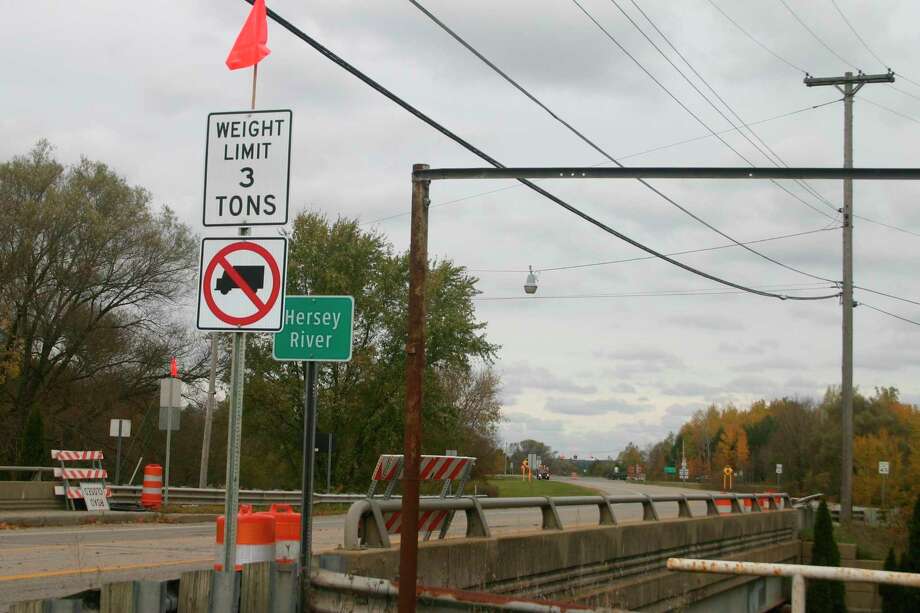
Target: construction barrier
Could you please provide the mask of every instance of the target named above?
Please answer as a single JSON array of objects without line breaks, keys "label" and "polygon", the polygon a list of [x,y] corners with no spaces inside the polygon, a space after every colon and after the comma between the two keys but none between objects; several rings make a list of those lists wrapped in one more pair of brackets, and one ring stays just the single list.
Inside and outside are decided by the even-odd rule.
[{"label": "construction barrier", "polygon": [[296,562],[300,555],[300,534],[301,514],[294,512],[291,504],[272,504],[268,513],[273,517],[275,538],[275,561],[280,564],[290,564]]},{"label": "construction barrier", "polygon": [[[82,485],[76,485],[70,482],[75,481],[79,483],[85,482],[89,485],[100,486],[103,490],[106,499],[112,496],[111,488],[106,485],[107,471],[102,468],[103,452],[98,450],[82,451],[60,450],[51,450],[51,459],[60,463],[60,467],[54,467],[53,472],[55,477],[62,480],[62,483],[54,487],[55,495],[66,497],[68,507],[72,510],[76,510],[75,500],[84,500]],[[92,465],[88,467],[69,467],[64,463],[73,461],[88,462]],[[104,507],[108,508],[106,502]]]},{"label": "construction barrier", "polygon": [[155,510],[159,510],[162,505],[162,496],[163,470],[162,466],[155,464],[149,464],[144,467],[143,482],[140,500],[141,505],[146,508]]},{"label": "construction barrier", "polygon": [[[235,570],[242,570],[242,565],[260,562],[272,561],[275,557],[275,521],[272,515],[264,512],[256,513],[252,512],[252,505],[240,505],[238,516],[238,526]],[[225,518],[222,514],[216,520],[216,541],[214,570],[223,571],[224,549],[224,532]]]}]

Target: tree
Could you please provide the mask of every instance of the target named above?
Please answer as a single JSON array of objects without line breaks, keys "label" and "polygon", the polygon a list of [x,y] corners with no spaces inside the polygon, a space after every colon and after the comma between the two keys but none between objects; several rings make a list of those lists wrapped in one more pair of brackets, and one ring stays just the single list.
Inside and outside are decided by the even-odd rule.
[{"label": "tree", "polygon": [[[905,609],[902,601],[903,597],[902,593],[904,588],[900,586],[885,584],[880,584],[878,587],[879,594],[882,600],[882,613],[904,613]],[[889,551],[884,562],[883,570],[890,571],[896,571],[900,570],[893,547]]]},{"label": "tree", "polygon": [[178,355],[185,364],[203,363],[203,351],[196,338],[174,319],[175,305],[192,288],[197,262],[197,246],[191,231],[177,220],[169,209],[152,210],[150,193],[129,184],[104,164],[84,159],[70,168],[55,161],[50,145],[42,141],[28,155],[0,164],[0,208],[4,213],[4,224],[0,225],[0,296],[4,361],[16,364],[0,383],[0,460],[21,457],[26,424],[35,407],[42,407],[45,435],[61,445],[107,443],[104,413],[128,404],[135,413],[145,411],[154,400],[157,382],[170,355]]},{"label": "tree", "polygon": [[43,421],[41,413],[38,407],[33,407],[28,418],[23,435],[24,440],[19,460],[19,464],[23,466],[46,466],[50,460],[45,443]]},{"label": "tree", "polygon": [[[350,295],[356,299],[352,361],[344,363],[321,363],[318,368],[318,431],[333,433],[336,443],[333,459],[334,482],[351,490],[367,488],[376,459],[383,453],[398,453],[402,450],[405,370],[405,342],[407,331],[408,260],[375,231],[363,231],[356,220],[341,218],[331,221],[316,213],[302,213],[294,220],[288,262],[287,294]],[[476,279],[449,261],[430,262],[426,298],[427,338],[422,440],[423,452],[443,454],[447,447],[478,458],[480,466],[494,462],[496,428],[500,417],[498,378],[490,366],[498,348],[485,338],[485,324],[476,319],[472,298],[477,294]],[[282,363],[272,359],[271,335],[252,335],[247,350],[246,417],[241,480],[251,487],[297,487],[300,481],[305,369],[298,362]]]},{"label": "tree", "polygon": [[[920,574],[920,495],[918,495],[915,502],[912,515],[908,525],[908,538],[907,547],[902,557],[901,571]],[[920,611],[920,588],[902,588],[901,593],[901,600],[904,611]]]},{"label": "tree", "polygon": [[[818,566],[829,566],[840,567],[840,554],[834,538],[831,517],[826,502],[822,500],[817,511],[814,530],[814,541],[812,551],[811,564]],[[807,586],[807,596],[806,608],[809,613],[846,613],[846,606],[844,600],[845,593],[843,583],[839,581],[811,580]]]}]

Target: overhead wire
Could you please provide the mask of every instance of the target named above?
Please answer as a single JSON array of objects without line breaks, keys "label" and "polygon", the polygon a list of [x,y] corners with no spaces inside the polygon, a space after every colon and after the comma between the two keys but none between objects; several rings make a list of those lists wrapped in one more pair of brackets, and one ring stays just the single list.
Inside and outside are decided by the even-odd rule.
[{"label": "overhead wire", "polygon": [[[747,37],[759,46],[767,51],[776,58],[796,70],[806,75],[809,73],[797,65],[790,62],[771,49],[745,29],[712,0],[708,0],[709,4],[714,8],[728,21]],[[854,215],[854,217],[870,223],[915,236],[920,236],[918,233],[907,229],[859,215]],[[863,95],[861,99],[875,106],[906,119],[920,123],[920,120],[911,117],[872,101]],[[898,75],[902,77],[906,79],[903,75]]]},{"label": "overhead wire", "polygon": [[[618,160],[559,115],[475,48],[441,20],[416,0],[407,0],[416,8],[480,60],[577,137],[596,151],[618,166],[625,167]],[[763,253],[744,245],[734,238],[680,204],[644,179],[639,178],[639,183],[701,224],[752,253],[778,266],[805,276],[824,281],[833,281],[827,278],[816,275],[784,263]],[[714,132],[711,128],[676,97],[647,70],[637,62],[639,66],[675,100],[712,134],[743,159],[747,160],[743,155]],[[572,1],[590,17],[589,13],[576,0]],[[622,46],[616,43],[628,56],[633,57]]]},{"label": "overhead wire", "polygon": [[[735,118],[762,146],[757,145],[739,129],[739,133],[773,165],[789,167],[785,160],[750,127],[739,114],[713,87],[674,44],[670,39],[638,4],[636,0],[629,0],[632,4],[665,42],[689,68],[693,73],[718,100]],[[615,0],[610,0],[658,52],[704,99],[714,109],[731,125],[735,128],[735,123],[729,118],[705,95],[694,84],[655,44]],[[809,208],[831,219],[836,219],[839,214],[838,207],[831,203],[806,181],[799,179],[793,181],[820,202],[836,213],[834,217],[829,216],[787,189],[777,181],[771,179],[772,183]],[[764,151],[761,146],[767,150],[769,154]]]},{"label": "overhead wire", "polygon": [[[267,14],[274,21],[338,66],[440,133],[481,159],[497,168],[506,168],[503,164],[427,115],[336,54],[328,48],[298,28],[272,9],[267,9]],[[522,184],[587,222],[631,245],[693,274],[739,290],[763,296],[785,300],[821,300],[839,297],[839,292],[817,296],[793,296],[764,291],[725,279],[680,262],[616,230],[527,179],[518,179]],[[243,0],[250,3],[254,0]]]},{"label": "overhead wire", "polygon": [[870,99],[863,94],[860,98],[861,100],[870,104],[871,105],[881,109],[915,123],[920,123],[920,119],[911,116],[881,104]]},{"label": "overhead wire", "polygon": [[895,295],[881,291],[872,289],[863,286],[853,285],[854,289],[857,289],[893,299],[916,305],[920,306],[920,301],[915,300]]},{"label": "overhead wire", "polygon": [[[534,268],[532,272],[539,273],[578,269],[624,263],[655,259],[654,256],[636,256],[636,257],[579,264],[552,267]],[[813,230],[758,239],[744,242],[749,245],[815,234],[841,228],[837,227],[825,227]],[[668,256],[678,256],[720,250],[737,247],[736,243],[731,243],[722,245],[671,252],[667,253]],[[531,269],[482,269],[470,268],[468,272],[479,273],[528,273]]]},{"label": "overhead wire", "polygon": [[885,310],[869,304],[860,301],[857,305],[866,307],[870,309],[891,317],[902,321],[908,323],[920,326],[920,321],[916,321],[894,313]]},{"label": "overhead wire", "polygon": [[[748,292],[728,290],[717,288],[695,290],[660,290],[617,293],[612,293],[557,295],[526,295],[504,296],[477,296],[472,298],[473,301],[482,302],[491,302],[529,300],[569,300],[649,297],[680,297],[703,296],[741,295]],[[774,291],[794,292],[799,291],[809,291],[822,288],[812,288],[780,287]]]},{"label": "overhead wire", "polygon": [[860,70],[858,66],[843,57],[832,48],[811,28],[807,25],[789,5],[785,0],[778,0],[786,9],[795,20],[826,50],[842,62],[847,65],[857,70]]},{"label": "overhead wire", "polygon": [[[860,35],[842,9],[835,0],[830,0],[838,14],[847,26],[851,32],[868,52],[882,65],[902,79],[919,87],[920,84],[904,75],[896,72],[870,47],[864,38]],[[901,94],[915,99],[920,101],[920,97],[896,86],[892,85],[889,88]]]},{"label": "overhead wire", "polygon": [[[655,147],[634,153],[618,156],[619,161],[645,155],[678,146],[712,138],[712,134],[707,133],[694,137]],[[812,105],[749,123],[748,125],[758,125],[796,115],[805,112],[841,102],[843,98],[838,98],[820,104]],[[481,192],[443,202],[430,204],[429,208],[434,208],[452,204],[499,192],[522,187],[518,182],[509,186]],[[392,214],[362,223],[361,225],[371,225],[385,221],[410,215],[410,210],[399,213]],[[609,159],[591,165],[593,168],[610,164]],[[737,127],[721,130],[720,134],[725,134],[737,131]]]},{"label": "overhead wire", "polygon": [[708,0],[709,3],[741,32],[749,38],[753,42],[771,55],[795,70],[802,73],[804,75],[809,74],[805,69],[793,63],[773,50],[751,34],[712,0]]}]

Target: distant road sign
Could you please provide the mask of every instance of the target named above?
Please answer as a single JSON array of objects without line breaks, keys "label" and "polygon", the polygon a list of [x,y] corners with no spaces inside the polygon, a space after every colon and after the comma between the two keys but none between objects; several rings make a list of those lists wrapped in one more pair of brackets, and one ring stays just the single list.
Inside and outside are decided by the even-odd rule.
[{"label": "distant road sign", "polygon": [[664,474],[676,474],[676,467],[674,466],[665,466],[664,469]]},{"label": "distant road sign", "polygon": [[776,464],[776,474],[782,474],[783,472],[783,465],[781,464]]},{"label": "distant road sign", "polygon": [[350,296],[287,296],[285,304],[284,327],[274,336],[273,355],[277,361],[350,361],[352,353],[352,345],[354,310],[354,299]]},{"label": "distant road sign", "polygon": [[129,438],[131,435],[131,421],[126,419],[110,419],[110,437],[122,437]]},{"label": "distant road sign", "polygon": [[879,474],[887,475],[890,471],[890,465],[888,461],[879,461],[878,468]]},{"label": "distant road sign", "polygon": [[264,238],[235,237],[231,238],[206,238],[202,240],[197,327],[201,330],[216,330],[250,332],[274,332],[282,329],[284,310],[284,288],[286,273],[287,239],[280,237]]},{"label": "distant road sign", "polygon": [[284,225],[288,219],[289,176],[292,114],[290,110],[209,113],[206,150],[203,222],[204,226],[231,226]]},{"label": "distant road sign", "polygon": [[104,483],[100,481],[80,481],[80,488],[87,511],[109,511],[110,509],[105,493],[106,489]]}]

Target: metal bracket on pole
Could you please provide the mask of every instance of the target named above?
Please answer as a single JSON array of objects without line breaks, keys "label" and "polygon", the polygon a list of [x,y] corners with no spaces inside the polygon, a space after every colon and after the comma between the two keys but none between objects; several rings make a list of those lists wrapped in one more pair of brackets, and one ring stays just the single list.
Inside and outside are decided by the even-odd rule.
[{"label": "metal bracket on pole", "polygon": [[685,495],[681,495],[681,497],[678,501],[679,512],[678,516],[686,518],[693,518],[687,499]]},{"label": "metal bracket on pole", "polygon": [[706,500],[707,508],[707,516],[716,516],[721,515],[715,502],[715,495],[710,494],[710,498]]},{"label": "metal bracket on pole", "polygon": [[599,516],[599,525],[618,525],[614,511],[613,506],[605,496],[603,501],[598,504]]},{"label": "metal bracket on pole", "polygon": [[730,494],[731,510],[731,514],[739,514],[743,513],[740,505],[738,501],[738,494]]},{"label": "metal bracket on pole", "polygon": [[546,502],[547,503],[541,506],[542,522],[542,529],[562,530],[563,526],[555,505],[551,497],[545,497]]},{"label": "metal bracket on pole", "polygon": [[756,494],[751,497],[751,512],[762,512],[763,510],[757,498]]},{"label": "metal bracket on pole", "polygon": [[650,496],[644,495],[645,500],[641,501],[641,503],[643,506],[643,521],[658,521],[659,517]]},{"label": "metal bracket on pole", "polygon": [[472,500],[473,506],[465,511],[467,524],[467,528],[466,537],[491,537],[491,532],[485,517],[481,504],[475,496],[470,498]]}]

